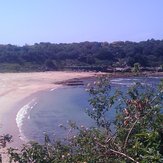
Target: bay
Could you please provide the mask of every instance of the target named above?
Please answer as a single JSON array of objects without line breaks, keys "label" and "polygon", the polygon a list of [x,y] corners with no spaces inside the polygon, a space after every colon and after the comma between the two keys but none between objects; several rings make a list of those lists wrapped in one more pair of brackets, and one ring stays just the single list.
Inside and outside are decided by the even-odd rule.
[{"label": "bay", "polygon": [[[85,90],[85,86],[73,86],[69,87],[63,86],[65,87],[54,90],[45,91],[37,95],[21,108],[17,115],[17,124],[19,128],[20,134],[22,139],[26,141],[32,140],[40,142],[44,142],[44,133],[48,134],[51,138],[64,138],[66,133],[65,129],[58,127],[62,125],[66,126],[68,121],[70,120],[74,122],[78,125],[82,125],[88,127],[95,126],[95,122],[88,116],[86,112],[86,108],[90,108],[88,101],[89,97],[88,93]],[[150,77],[146,78],[138,77],[131,77],[129,78],[122,78],[110,79],[110,83],[114,90],[119,89],[123,91],[127,90],[127,88],[133,85],[137,82],[139,82],[145,85],[149,85],[153,87],[156,87],[160,81],[161,77]]]}]

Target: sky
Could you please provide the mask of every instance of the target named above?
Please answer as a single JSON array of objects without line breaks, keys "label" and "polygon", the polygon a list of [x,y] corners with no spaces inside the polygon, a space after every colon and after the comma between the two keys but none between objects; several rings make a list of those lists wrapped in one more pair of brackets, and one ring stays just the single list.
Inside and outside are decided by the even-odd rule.
[{"label": "sky", "polygon": [[60,43],[65,43],[89,41],[109,42],[120,41],[143,41],[149,39],[163,39],[163,0],[0,0],[0,44],[6,44],[23,45],[27,44],[31,45],[35,43],[43,42]]}]

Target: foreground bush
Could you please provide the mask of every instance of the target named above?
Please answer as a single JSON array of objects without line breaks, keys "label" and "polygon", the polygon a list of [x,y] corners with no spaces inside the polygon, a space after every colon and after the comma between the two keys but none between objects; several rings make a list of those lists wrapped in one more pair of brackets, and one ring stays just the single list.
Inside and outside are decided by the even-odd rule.
[{"label": "foreground bush", "polygon": [[143,86],[139,83],[137,83],[126,91],[121,92],[120,90],[112,90],[106,77],[103,77],[93,84],[89,86],[90,99],[89,101],[92,107],[87,110],[88,115],[96,121],[96,127],[92,128],[87,128],[83,126],[77,126],[72,121],[67,128],[62,126],[68,133],[67,137],[61,141],[50,141],[49,137],[45,134],[45,144],[41,145],[33,142],[25,145],[20,151],[11,148],[8,150],[11,161],[22,163],[88,163],[114,163],[137,162],[146,163],[163,162],[163,117],[162,113],[163,105],[163,81],[158,88],[152,88],[147,85]]}]

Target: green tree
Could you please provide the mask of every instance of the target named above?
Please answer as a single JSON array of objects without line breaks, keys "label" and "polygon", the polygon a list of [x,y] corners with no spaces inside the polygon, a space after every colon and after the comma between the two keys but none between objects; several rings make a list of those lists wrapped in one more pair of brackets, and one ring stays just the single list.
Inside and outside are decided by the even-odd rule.
[{"label": "green tree", "polygon": [[160,70],[163,71],[163,64],[160,65]]},{"label": "green tree", "polygon": [[140,64],[138,63],[134,63],[134,66],[132,71],[136,74],[139,74],[140,72]]}]

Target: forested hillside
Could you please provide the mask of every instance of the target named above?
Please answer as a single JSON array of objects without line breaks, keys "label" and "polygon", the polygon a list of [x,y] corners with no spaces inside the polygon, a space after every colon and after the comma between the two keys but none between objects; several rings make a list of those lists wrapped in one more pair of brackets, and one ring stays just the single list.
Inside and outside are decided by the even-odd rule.
[{"label": "forested hillside", "polygon": [[9,45],[0,45],[0,72],[15,71],[38,71],[57,70],[70,69],[73,67],[88,67],[88,69],[91,67],[95,68],[100,67],[118,67],[133,66],[134,63],[138,62],[141,66],[146,67],[158,67],[163,64],[163,40],[158,40],[150,39],[152,40],[142,41],[138,43],[128,41],[124,42],[120,41],[111,43],[103,42],[88,42],[76,43],[62,44],[42,43],[31,45],[26,45],[22,47],[8,44]]}]

